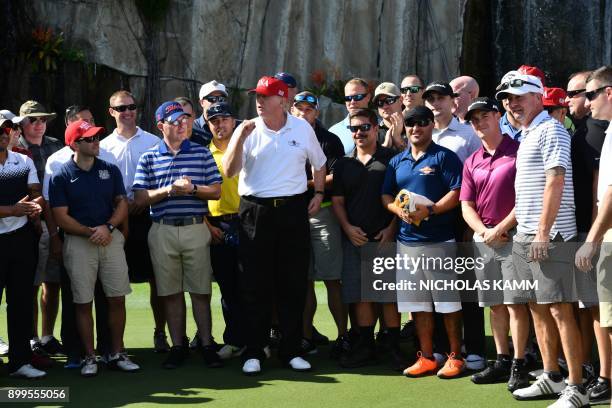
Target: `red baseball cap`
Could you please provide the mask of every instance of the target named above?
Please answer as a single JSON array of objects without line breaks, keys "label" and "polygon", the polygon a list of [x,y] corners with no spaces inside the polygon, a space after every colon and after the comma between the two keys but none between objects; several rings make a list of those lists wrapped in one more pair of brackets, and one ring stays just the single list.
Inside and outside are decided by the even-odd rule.
[{"label": "red baseball cap", "polygon": [[521,65],[517,70],[521,73],[538,77],[541,81],[543,86],[545,86],[545,73],[540,69],[538,67],[525,65]]},{"label": "red baseball cap", "polygon": [[561,88],[552,88],[544,87],[544,92],[542,96],[543,106],[548,107],[567,107],[570,105],[566,101],[567,93]]},{"label": "red baseball cap", "polygon": [[288,95],[288,88],[286,83],[282,80],[274,77],[268,76],[264,76],[259,79],[256,88],[249,90],[249,93],[255,93],[260,95],[269,96],[280,96],[286,98]]},{"label": "red baseball cap", "polygon": [[104,127],[96,127],[87,122],[83,120],[79,120],[72,123],[66,128],[65,135],[65,144],[70,146],[77,140],[81,138],[87,138],[92,137],[98,135],[104,131]]}]

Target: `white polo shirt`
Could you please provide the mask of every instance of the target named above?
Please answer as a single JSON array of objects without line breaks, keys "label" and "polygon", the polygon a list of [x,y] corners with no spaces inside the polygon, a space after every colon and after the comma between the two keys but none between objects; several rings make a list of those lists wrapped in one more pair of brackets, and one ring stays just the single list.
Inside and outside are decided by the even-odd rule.
[{"label": "white polo shirt", "polygon": [[432,134],[432,140],[437,144],[447,148],[452,151],[458,156],[462,163],[473,153],[481,147],[481,143],[470,125],[459,122],[457,118],[453,116],[447,128],[439,130],[434,128]]},{"label": "white polo shirt", "polygon": [[606,136],[602,148],[600,159],[597,197],[598,199],[598,206],[603,200],[603,198],[608,187],[612,185],[612,121],[611,121],[606,131]]},{"label": "white polo shirt", "polygon": [[[36,169],[33,161],[28,156],[8,150],[8,155],[4,164],[0,164],[0,185],[3,190],[2,194],[3,198],[8,192],[27,190],[27,185],[38,184],[39,182]],[[11,232],[20,228],[28,222],[27,216],[19,217],[6,217],[0,218],[0,234]],[[28,194],[16,194],[10,199],[11,203],[4,203],[1,205],[13,205]],[[13,196],[13,192],[8,195]]]},{"label": "white polo shirt", "polygon": [[305,169],[307,161],[317,170],[325,165],[326,159],[311,125],[304,120],[287,114],[287,120],[283,128],[278,131],[274,131],[266,127],[264,121],[259,117],[255,119],[256,127],[244,142],[242,160],[243,166],[239,176],[238,192],[242,196],[249,195],[262,198],[297,195],[303,193],[307,190],[307,181]]},{"label": "white polo shirt", "polygon": [[106,150],[114,156],[116,165],[122,173],[124,184],[128,198],[132,199],[134,194],[132,188],[139,160],[143,153],[159,144],[160,138],[137,127],[137,131],[135,135],[129,138],[120,135],[116,129],[109,135],[100,142],[100,147]]}]

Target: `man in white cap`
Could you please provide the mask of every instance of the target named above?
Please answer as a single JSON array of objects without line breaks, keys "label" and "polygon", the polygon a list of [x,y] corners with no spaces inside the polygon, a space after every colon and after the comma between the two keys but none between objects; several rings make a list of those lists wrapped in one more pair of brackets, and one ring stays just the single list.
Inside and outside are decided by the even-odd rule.
[{"label": "man in white cap", "polygon": [[203,112],[202,116],[198,118],[194,121],[192,133],[190,140],[205,147],[208,147],[213,137],[212,133],[207,122],[207,111],[210,106],[215,103],[226,102],[228,95],[225,85],[215,80],[213,80],[201,86],[199,93],[199,99]]}]

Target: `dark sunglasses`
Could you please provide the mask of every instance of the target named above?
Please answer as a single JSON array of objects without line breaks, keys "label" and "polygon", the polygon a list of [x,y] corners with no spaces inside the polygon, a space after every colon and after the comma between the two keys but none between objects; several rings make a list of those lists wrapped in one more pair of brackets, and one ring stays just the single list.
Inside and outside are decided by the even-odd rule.
[{"label": "dark sunglasses", "polygon": [[164,122],[169,125],[174,126],[178,126],[181,124],[185,124],[188,122],[188,118],[186,117],[182,117],[172,121],[165,120]]},{"label": "dark sunglasses", "polygon": [[420,119],[416,120],[410,119],[406,119],[404,123],[406,127],[410,127],[411,128],[415,126],[421,127],[425,127],[428,126],[432,122],[428,119]]},{"label": "dark sunglasses", "polygon": [[131,104],[127,105],[111,106],[110,108],[118,112],[124,112],[127,110],[134,111],[137,109],[137,105],[135,104]]},{"label": "dark sunglasses", "polygon": [[585,97],[586,95],[587,100],[591,101],[595,99],[601,91],[603,91],[605,88],[612,87],[612,85],[606,85],[591,91],[585,92]]},{"label": "dark sunglasses", "polygon": [[372,126],[371,124],[363,124],[361,125],[348,125],[347,127],[352,133],[356,133],[359,131],[363,131],[365,132],[370,130]]},{"label": "dark sunglasses", "polygon": [[315,97],[311,95],[296,95],[294,98],[294,102],[307,102],[313,104],[318,105],[318,99]]},{"label": "dark sunglasses", "polygon": [[401,86],[400,91],[402,94],[406,94],[409,92],[413,94],[418,93],[424,87],[416,85],[414,86],[410,86],[402,87]]},{"label": "dark sunglasses", "polygon": [[100,140],[100,136],[98,135],[94,135],[94,136],[86,138],[80,138],[75,141],[77,143],[85,142],[90,144]]},{"label": "dark sunglasses", "polygon": [[37,122],[45,123],[48,121],[47,117],[27,117],[28,120],[30,124],[34,124]]},{"label": "dark sunglasses", "polygon": [[572,98],[586,91],[586,89],[579,89],[575,90],[569,91],[566,92],[568,97],[571,98]]},{"label": "dark sunglasses", "polygon": [[208,96],[204,98],[207,101],[211,103],[224,102],[226,101],[226,97],[224,96]]},{"label": "dark sunglasses", "polygon": [[381,98],[376,101],[376,105],[380,108],[386,105],[390,105],[396,103],[399,97],[387,97],[385,98]]},{"label": "dark sunglasses", "polygon": [[537,87],[537,88],[541,88],[541,86],[535,83],[518,79],[513,79],[511,80],[503,83],[499,85],[496,89],[499,90],[504,90],[509,88],[510,87],[517,88],[527,84],[527,85],[531,85]]},{"label": "dark sunglasses", "polygon": [[345,96],[344,99],[346,102],[355,101],[360,101],[364,99],[367,95],[367,92],[366,94],[362,94],[348,95]]}]

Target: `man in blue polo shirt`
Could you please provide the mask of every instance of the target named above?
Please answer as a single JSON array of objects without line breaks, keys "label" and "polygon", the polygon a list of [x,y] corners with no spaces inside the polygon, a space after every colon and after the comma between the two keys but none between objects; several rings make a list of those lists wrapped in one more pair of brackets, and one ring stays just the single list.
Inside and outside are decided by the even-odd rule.
[{"label": "man in blue polo shirt", "polygon": [[158,129],[163,133],[163,142],[144,153],[140,158],[133,186],[136,205],[149,205],[153,224],[149,232],[148,240],[158,293],[165,305],[167,322],[173,344],[168,357],[163,364],[164,368],[171,369],[179,367],[187,356],[189,342],[186,336],[186,310],[182,292],[189,292],[192,300],[194,318],[200,335],[204,360],[208,367],[220,367],[222,363],[213,346],[211,333],[212,325],[210,310],[211,278],[212,274],[209,246],[211,235],[203,219],[208,213],[207,200],[219,200],[221,193],[221,177],[212,155],[208,149],[187,139],[188,115],[178,102],[164,102],[157,110],[155,116]]},{"label": "man in blue polo shirt", "polygon": [[65,143],[75,151],[74,156],[52,177],[49,190],[50,203],[56,223],[65,233],[63,252],[64,265],[70,278],[77,317],[77,326],[87,355],[80,373],[84,376],[95,376],[98,370],[94,351],[92,305],[96,281],[100,279],[108,302],[109,324],[111,335],[111,353],[108,364],[112,368],[124,371],[135,371],[139,369],[122,351],[125,325],[125,296],[131,292],[124,249],[125,237],[116,227],[126,220],[128,207],[121,174],[117,167],[96,157],[99,153],[99,138],[104,129],[80,120],[69,125],[65,133]]},{"label": "man in blue polo shirt", "polygon": [[[400,254],[409,253],[434,253],[442,258],[453,257],[455,249],[448,242],[454,242],[454,227],[461,183],[462,164],[456,154],[432,141],[432,134],[434,126],[434,115],[429,108],[419,106],[404,113],[404,121],[411,145],[410,149],[396,156],[391,160],[387,169],[382,191],[382,201],[390,212],[398,216],[402,221],[398,236],[398,250]],[[449,340],[451,353],[444,367],[436,373],[441,378],[454,378],[463,371],[465,363],[461,355],[461,306],[459,293],[450,289],[443,293],[434,291],[425,294],[429,301],[418,301],[398,302],[399,311],[412,312],[421,349],[418,354],[419,358],[415,364],[404,371],[406,376],[420,376],[434,373],[438,369],[433,354],[433,302],[437,312],[444,314],[444,322]],[[394,203],[395,195],[403,189],[426,197],[434,203],[428,206],[417,205],[415,212],[407,213]],[[409,278],[452,281],[454,277],[454,271],[440,270],[435,267],[412,270]]]}]

